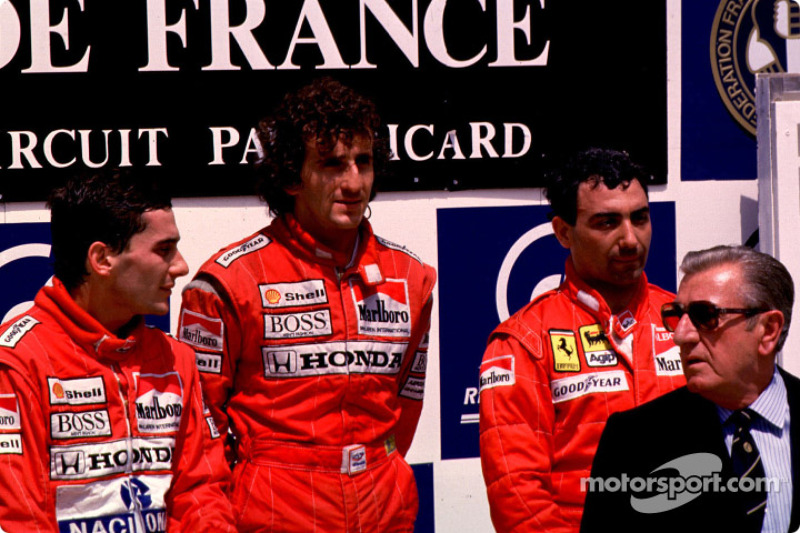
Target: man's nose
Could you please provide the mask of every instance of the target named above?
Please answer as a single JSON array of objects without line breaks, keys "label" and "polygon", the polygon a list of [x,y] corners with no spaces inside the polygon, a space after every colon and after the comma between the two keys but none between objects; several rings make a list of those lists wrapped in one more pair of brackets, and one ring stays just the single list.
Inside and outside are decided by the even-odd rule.
[{"label": "man's nose", "polygon": [[699,338],[697,329],[691,321],[687,312],[680,319],[673,333],[673,340],[677,346],[697,342]]},{"label": "man's nose", "polygon": [[629,220],[624,220],[620,226],[619,242],[621,247],[626,248],[636,248],[638,241],[633,223]]},{"label": "man's nose", "polygon": [[188,265],[181,253],[177,251],[174,258],[170,268],[173,278],[176,278],[187,275],[189,271]]}]

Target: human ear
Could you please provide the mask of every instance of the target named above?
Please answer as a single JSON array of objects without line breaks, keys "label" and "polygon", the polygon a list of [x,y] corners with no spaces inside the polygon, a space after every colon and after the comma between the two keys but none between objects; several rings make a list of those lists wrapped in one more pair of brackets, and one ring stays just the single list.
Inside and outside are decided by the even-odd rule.
[{"label": "human ear", "polygon": [[562,247],[569,249],[571,248],[571,239],[573,226],[569,225],[565,220],[558,216],[554,216],[551,222],[555,235]]},{"label": "human ear", "polygon": [[785,320],[782,312],[778,310],[770,310],[761,314],[760,318],[760,322],[762,329],[758,349],[760,355],[773,355],[781,334]]},{"label": "human ear", "polygon": [[90,245],[87,253],[86,264],[87,270],[90,274],[94,272],[102,276],[107,276],[110,272],[114,264],[113,257],[114,255],[110,247],[104,243],[99,241],[95,241]]}]

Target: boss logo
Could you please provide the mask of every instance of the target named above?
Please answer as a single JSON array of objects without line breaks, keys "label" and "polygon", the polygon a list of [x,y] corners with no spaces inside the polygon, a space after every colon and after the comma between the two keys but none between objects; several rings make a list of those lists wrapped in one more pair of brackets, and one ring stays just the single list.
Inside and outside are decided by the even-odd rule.
[{"label": "boss logo", "polygon": [[66,439],[88,437],[109,436],[112,434],[108,410],[98,410],[96,411],[51,413],[50,417],[51,435],[53,439]]},{"label": "boss logo", "polygon": [[304,313],[295,313],[275,315],[264,315],[264,339],[278,339],[312,337],[328,335],[332,334],[330,311],[327,309],[317,311]]}]

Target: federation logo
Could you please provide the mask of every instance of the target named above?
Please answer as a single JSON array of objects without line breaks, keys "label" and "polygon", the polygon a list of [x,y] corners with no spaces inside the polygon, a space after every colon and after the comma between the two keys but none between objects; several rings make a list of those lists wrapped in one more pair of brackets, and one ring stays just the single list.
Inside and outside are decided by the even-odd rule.
[{"label": "federation logo", "polygon": [[581,368],[577,345],[574,332],[570,330],[550,330],[549,333],[553,355],[554,367],[555,371],[560,372],[579,372]]},{"label": "federation logo", "polygon": [[710,42],[711,68],[719,94],[729,112],[739,125],[752,135],[756,135],[755,75],[762,73],[800,72],[800,6],[795,0],[720,0],[712,29]]}]

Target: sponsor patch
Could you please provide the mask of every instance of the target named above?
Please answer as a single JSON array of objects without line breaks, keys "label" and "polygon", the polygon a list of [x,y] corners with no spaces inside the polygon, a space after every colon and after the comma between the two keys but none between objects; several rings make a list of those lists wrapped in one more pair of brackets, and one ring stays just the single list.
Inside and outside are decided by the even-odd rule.
[{"label": "sponsor patch", "polygon": [[21,434],[17,433],[13,434],[0,434],[0,454],[23,454],[22,445]]},{"label": "sponsor patch", "polygon": [[50,402],[51,405],[74,405],[105,404],[107,400],[104,382],[102,377],[93,377],[89,378],[64,379],[54,378],[48,378],[48,383]]},{"label": "sponsor patch", "polygon": [[427,352],[417,351],[415,357],[411,367],[411,372],[422,374],[426,373],[427,363]]},{"label": "sponsor patch", "polygon": [[200,352],[195,352],[197,366],[200,372],[216,374],[221,374],[222,356],[217,354],[211,354]]},{"label": "sponsor patch", "polygon": [[359,444],[345,446],[342,450],[342,464],[341,473],[352,475],[366,470],[367,466],[367,455],[365,447]]},{"label": "sponsor patch", "polygon": [[183,388],[180,376],[177,372],[171,372],[164,374],[135,374],[137,395],[135,403],[138,427],[139,431],[146,433],[168,433],[177,432],[180,426],[183,404]]},{"label": "sponsor patch", "polygon": [[266,378],[288,378],[343,374],[366,374],[393,375],[399,372],[407,345],[403,343],[385,343],[365,341],[350,341],[276,347],[262,347],[262,356]]},{"label": "sponsor patch", "polygon": [[681,349],[677,347],[672,339],[672,333],[663,328],[660,328],[653,325],[653,356],[656,366],[656,373],[660,376],[683,376],[683,364],[681,361]]},{"label": "sponsor patch", "polygon": [[222,353],[223,349],[224,325],[221,319],[217,318],[208,317],[204,315],[187,310],[182,310],[179,329],[179,338],[188,344],[203,351],[209,352]]},{"label": "sponsor patch", "polygon": [[108,410],[96,410],[94,411],[70,412],[55,412],[50,414],[50,430],[52,439],[67,439],[91,437],[111,436],[112,432]]},{"label": "sponsor patch", "polygon": [[405,253],[406,254],[421,264],[423,264],[422,260],[416,255],[404,246],[393,242],[379,236],[375,235],[375,237],[378,241],[380,243],[388,248]]},{"label": "sponsor patch", "polygon": [[400,396],[419,401],[424,400],[425,378],[422,377],[409,376],[401,389],[399,393]]},{"label": "sponsor patch", "polygon": [[[56,488],[55,516],[59,526],[59,531],[95,533],[131,533],[135,531],[164,532],[167,526],[166,515],[165,495],[171,484],[171,475],[159,475],[157,476],[127,477],[81,484],[63,485]],[[137,509],[142,519],[135,516],[131,509]],[[143,521],[144,529],[137,525]]]},{"label": "sponsor patch", "polygon": [[479,385],[479,392],[499,386],[510,386],[515,384],[515,360],[514,355],[505,355],[483,361],[480,368]]},{"label": "sponsor patch", "polygon": [[264,314],[264,339],[282,339],[303,338],[324,336],[332,334],[331,318],[329,309],[318,310],[300,313],[270,314]]},{"label": "sponsor patch", "polygon": [[364,286],[355,282],[351,282],[351,290],[358,316],[358,330],[359,334],[406,338],[410,336],[412,320],[408,294],[407,280],[399,279],[387,279],[384,283],[374,286]]},{"label": "sponsor patch", "polygon": [[554,330],[549,331],[553,355],[554,367],[555,371],[560,372],[578,372],[581,368],[577,345],[574,332],[570,330]]},{"label": "sponsor patch", "polygon": [[559,379],[551,381],[551,391],[553,404],[574,399],[588,394],[613,392],[629,390],[626,376],[624,371],[620,370],[612,371],[598,372],[583,374]]},{"label": "sponsor patch", "polygon": [[167,471],[171,469],[174,449],[174,438],[146,438],[136,437],[131,439],[89,444],[85,443],[50,447],[50,480],[79,480],[97,478],[133,471]]},{"label": "sponsor patch", "polygon": [[19,408],[17,397],[15,394],[0,394],[0,431],[19,431],[21,428]]},{"label": "sponsor patch", "polygon": [[582,326],[579,330],[579,334],[586,362],[589,367],[600,367],[615,366],[618,362],[617,356],[600,325],[600,324]]},{"label": "sponsor patch", "polygon": [[214,439],[218,438],[220,435],[219,431],[213,419],[214,418],[208,415],[205,419],[210,431],[211,438]]},{"label": "sponsor patch", "polygon": [[324,304],[328,304],[328,297],[324,282],[324,280],[308,280],[300,282],[267,284],[259,285],[259,289],[263,307],[271,309],[293,307],[310,306]]},{"label": "sponsor patch", "polygon": [[264,235],[260,234],[235,248],[230,249],[223,253],[215,262],[225,268],[227,268],[236,260],[240,258],[263,248],[270,244],[271,240]]},{"label": "sponsor patch", "polygon": [[40,323],[31,316],[25,315],[16,322],[12,324],[4,331],[0,335],[0,346],[11,348],[14,348],[27,332]]}]

